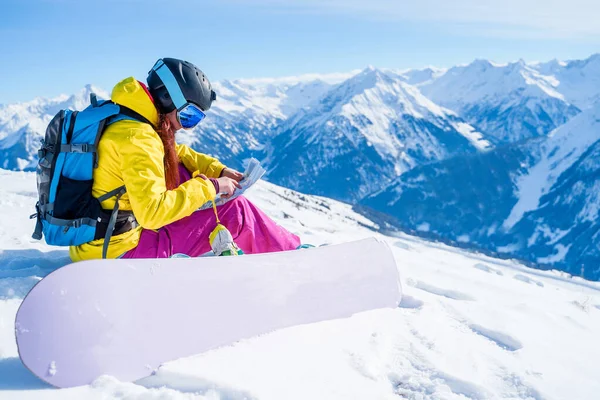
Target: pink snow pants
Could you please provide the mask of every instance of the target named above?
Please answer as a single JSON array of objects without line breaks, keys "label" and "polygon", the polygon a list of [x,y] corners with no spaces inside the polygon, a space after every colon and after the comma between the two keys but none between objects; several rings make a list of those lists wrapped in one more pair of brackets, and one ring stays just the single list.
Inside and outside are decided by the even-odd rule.
[{"label": "pink snow pants", "polygon": [[[240,196],[216,208],[221,222],[231,233],[236,244],[247,254],[283,251],[296,249],[301,243],[299,237],[291,233],[278,225],[246,198]],[[204,210],[198,211],[189,216],[165,226],[156,231],[146,229],[142,230],[140,240],[137,247],[125,253],[121,258],[167,258],[177,253],[182,253],[195,258],[210,251],[209,235],[216,226],[216,220],[213,208]],[[180,163],[179,170],[181,183],[191,179],[190,173]]]}]

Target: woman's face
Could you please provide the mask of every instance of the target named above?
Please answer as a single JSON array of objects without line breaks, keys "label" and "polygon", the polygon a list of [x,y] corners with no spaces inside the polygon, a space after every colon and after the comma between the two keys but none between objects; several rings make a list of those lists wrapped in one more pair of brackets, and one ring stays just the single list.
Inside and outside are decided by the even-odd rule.
[{"label": "woman's face", "polygon": [[166,114],[166,116],[169,121],[174,132],[178,131],[178,130],[182,129],[182,127],[177,117],[177,110],[174,110]]}]

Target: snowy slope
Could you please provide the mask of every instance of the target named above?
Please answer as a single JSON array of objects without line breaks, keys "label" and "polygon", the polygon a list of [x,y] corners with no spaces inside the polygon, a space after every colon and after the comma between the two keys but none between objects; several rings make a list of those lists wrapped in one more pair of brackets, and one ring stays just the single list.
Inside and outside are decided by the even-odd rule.
[{"label": "snowy slope", "polygon": [[435,102],[456,112],[468,122],[487,134],[496,138],[502,142],[509,143],[544,135],[567,121],[580,111],[558,90],[559,81],[552,76],[544,75],[521,60],[507,65],[498,65],[486,60],[477,60],[466,66],[453,67],[437,78],[423,82],[419,87],[423,94]]},{"label": "snowy slope", "polygon": [[600,177],[599,153],[600,149],[600,103],[597,104],[552,133],[541,149],[541,160],[516,181],[519,198],[503,225],[515,235],[507,245],[535,254],[537,262],[564,267],[567,264],[572,272],[580,270],[586,276],[593,279],[600,279],[600,238],[598,221]]},{"label": "snowy slope", "polygon": [[536,263],[544,264],[578,275],[582,273],[589,279],[600,279],[600,254],[597,249],[600,245],[597,221],[600,200],[597,194],[600,165],[597,158],[600,135],[600,104],[578,115],[546,137],[536,139],[520,145],[506,146],[479,156],[458,158],[416,169],[404,175],[386,190],[375,194],[363,203],[394,216],[407,228],[426,231],[451,240],[481,246],[491,251],[518,256]]},{"label": "snowy slope", "polygon": [[[29,238],[34,224],[27,218],[34,204],[35,179],[31,173],[0,171],[0,244],[0,398],[5,399],[267,399],[556,399],[596,400],[600,387],[596,366],[600,351],[597,341],[600,330],[600,285],[556,272],[544,272],[524,267],[515,262],[498,260],[403,235],[384,237],[391,245],[396,256],[406,295],[399,308],[361,313],[351,318],[295,327],[239,342],[233,345],[165,364],[155,375],[136,384],[120,382],[108,376],[99,378],[93,385],[60,391],[45,387],[20,364],[13,335],[13,319],[23,295],[39,278],[67,261],[66,251],[52,249]],[[262,182],[248,196],[280,223],[313,243],[336,243],[373,235],[374,224],[352,212],[349,206],[324,198],[308,196]]]},{"label": "snowy slope", "polygon": [[553,60],[546,63],[539,63],[531,66],[543,74],[551,76],[557,80],[558,84],[555,89],[563,94],[568,101],[583,110],[591,107],[600,101],[600,54],[595,54],[584,60],[573,60],[565,62],[563,61]]},{"label": "snowy slope", "polygon": [[346,201],[355,201],[368,193],[381,188],[391,179],[420,164],[447,158],[456,154],[484,151],[493,147],[485,137],[450,111],[438,106],[426,98],[413,86],[407,84],[397,75],[370,67],[328,91],[322,99],[289,118],[282,126],[278,135],[269,143],[266,162],[269,173],[269,180],[278,184],[311,193],[325,195]]},{"label": "snowy slope", "polygon": [[548,139],[543,142],[540,149],[541,157],[540,161],[516,181],[519,200],[504,223],[505,228],[509,229],[517,223],[526,211],[538,208],[541,196],[547,193],[565,171],[575,163],[590,146],[600,140],[600,104],[578,116],[549,135]]}]

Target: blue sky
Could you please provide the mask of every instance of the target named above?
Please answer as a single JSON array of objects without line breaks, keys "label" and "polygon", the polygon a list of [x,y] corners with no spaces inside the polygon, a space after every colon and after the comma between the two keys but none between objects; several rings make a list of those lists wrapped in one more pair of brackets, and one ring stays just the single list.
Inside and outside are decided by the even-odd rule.
[{"label": "blue sky", "polygon": [[183,58],[196,64],[213,80],[258,77],[275,77],[313,73],[344,72],[372,65],[387,68],[408,68],[432,65],[443,67],[469,62],[476,58],[486,58],[499,62],[513,61],[523,57],[526,61],[583,58],[600,51],[600,26],[593,16],[600,15],[599,2],[588,0],[545,0],[511,0],[483,2],[479,0],[421,0],[413,4],[400,0],[219,0],[212,1],[112,0],[3,0],[0,22],[0,103],[27,101],[37,96],[48,97],[73,93],[89,82],[108,90],[120,79],[133,75],[142,80],[155,60],[161,57]]}]

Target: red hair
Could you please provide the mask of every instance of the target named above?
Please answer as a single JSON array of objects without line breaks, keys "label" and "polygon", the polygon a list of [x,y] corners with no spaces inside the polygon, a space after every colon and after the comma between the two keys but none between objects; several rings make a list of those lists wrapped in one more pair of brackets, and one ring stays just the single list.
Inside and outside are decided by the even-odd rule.
[{"label": "red hair", "polygon": [[166,186],[168,190],[173,190],[179,186],[179,158],[176,150],[175,135],[176,132],[173,128],[168,118],[164,114],[160,114],[159,123],[157,131],[160,137],[164,147],[164,163]]},{"label": "red hair", "polygon": [[[159,123],[156,130],[163,144],[164,150],[164,165],[166,186],[168,190],[173,190],[179,186],[179,158],[176,151],[175,134],[175,130],[173,129],[169,120],[164,114],[159,114]],[[138,80],[139,83],[154,104],[154,100],[146,85],[142,82]]]}]

